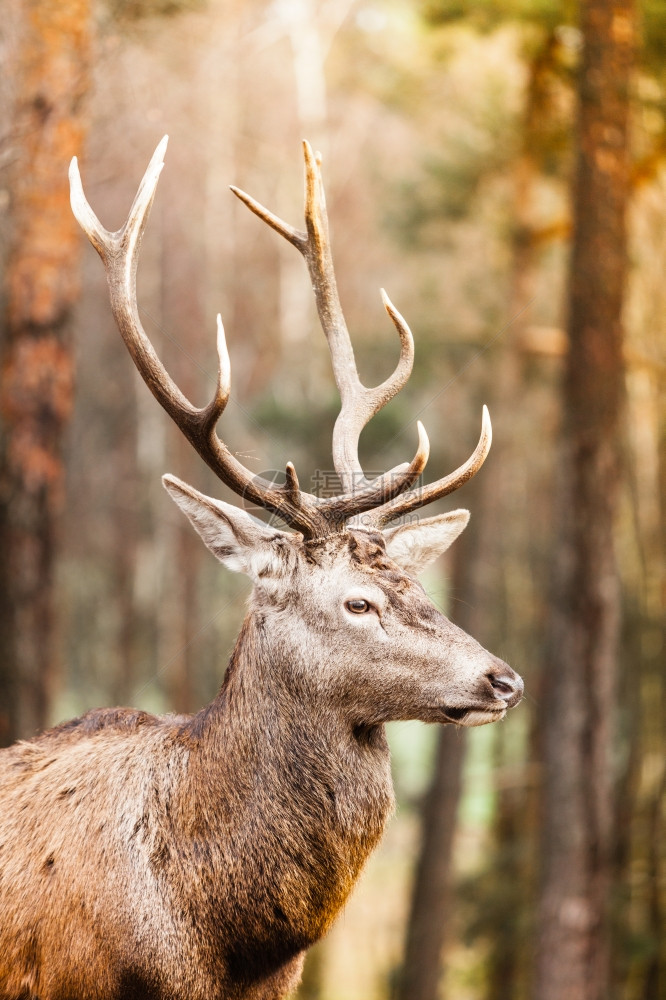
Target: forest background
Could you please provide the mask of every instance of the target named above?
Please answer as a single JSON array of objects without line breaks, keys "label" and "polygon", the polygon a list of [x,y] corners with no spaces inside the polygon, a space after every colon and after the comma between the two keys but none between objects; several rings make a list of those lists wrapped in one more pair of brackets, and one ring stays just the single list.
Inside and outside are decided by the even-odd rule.
[{"label": "forest background", "polygon": [[307,277],[299,256],[252,217],[227,189],[235,183],[298,227],[302,216],[302,137],[322,151],[338,283],[364,381],[377,383],[393,368],[398,346],[377,294],[383,285],[416,333],[416,368],[407,389],[368,427],[361,444],[365,467],[380,472],[412,453],[417,416],[430,430],[432,479],[459,465],[475,442],[482,402],[490,406],[496,442],[482,471],[454,500],[472,511],[471,527],[425,582],[434,602],[526,677],[527,700],[502,724],[466,733],[405,722],[390,727],[399,810],[335,930],[309,956],[299,997],[321,1000],[620,1000],[654,1000],[666,994],[664,815],[666,690],[664,675],[666,420],[662,394],[666,369],[666,13],[659,0],[581,0],[426,0],[65,0],[14,0],[3,8],[0,42],[0,258],[3,274],[0,481],[0,745],[93,706],[128,703],[152,711],[194,711],[216,694],[242,615],[249,584],[219,569],[160,488],[161,473],[171,471],[212,495],[225,496],[136,377],[111,317],[102,266],[70,218],[66,175],[69,157],[79,155],[87,197],[108,229],[121,225],[155,144],[168,131],[170,147],[141,255],[139,301],[143,323],[175,380],[195,402],[208,400],[214,380],[214,314],[222,312],[232,359],[233,397],[224,418],[223,438],[260,474],[293,462],[321,482],[330,468],[330,435],[337,399]]}]

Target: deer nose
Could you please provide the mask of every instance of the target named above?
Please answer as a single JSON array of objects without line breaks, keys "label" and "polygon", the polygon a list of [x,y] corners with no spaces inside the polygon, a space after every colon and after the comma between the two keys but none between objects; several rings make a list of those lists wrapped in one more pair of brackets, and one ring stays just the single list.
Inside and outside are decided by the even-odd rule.
[{"label": "deer nose", "polygon": [[496,698],[505,702],[508,707],[514,707],[523,697],[524,685],[522,678],[507,664],[497,659],[495,664],[491,670],[487,672],[486,676],[492,688]]}]

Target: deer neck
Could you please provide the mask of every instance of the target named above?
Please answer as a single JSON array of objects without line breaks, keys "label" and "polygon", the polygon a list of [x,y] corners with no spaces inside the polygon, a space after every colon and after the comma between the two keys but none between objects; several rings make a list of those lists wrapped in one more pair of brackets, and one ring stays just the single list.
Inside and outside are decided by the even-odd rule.
[{"label": "deer neck", "polygon": [[[242,876],[247,885],[259,885],[272,901],[271,920],[279,912],[307,946],[323,934],[346,899],[366,859],[379,840],[393,804],[389,753],[383,727],[356,733],[342,717],[320,705],[309,704],[302,691],[294,691],[280,653],[264,634],[261,615],[255,612],[246,618],[221,691],[215,701],[192,720],[192,766],[206,802],[204,810],[209,823],[219,823],[227,839],[231,829],[234,842],[233,855],[249,868]],[[266,858],[270,859],[271,876],[263,874]]]},{"label": "deer neck", "polygon": [[[319,822],[324,804],[335,801],[348,809],[357,810],[354,821],[363,825],[365,811],[369,823],[377,822],[381,804],[382,824],[393,805],[389,750],[383,726],[361,729],[354,727],[339,713],[294,681],[295,671],[283,661],[287,655],[265,634],[261,613],[251,612],[244,622],[219,696],[193,720],[193,731],[198,731],[199,755],[208,762],[217,757],[226,772],[233,762],[232,779],[243,792],[242,797],[252,801],[265,791],[291,797],[273,800],[272,810],[283,808],[286,815],[292,816],[292,801],[311,804]],[[303,665],[315,672],[317,663]]]}]

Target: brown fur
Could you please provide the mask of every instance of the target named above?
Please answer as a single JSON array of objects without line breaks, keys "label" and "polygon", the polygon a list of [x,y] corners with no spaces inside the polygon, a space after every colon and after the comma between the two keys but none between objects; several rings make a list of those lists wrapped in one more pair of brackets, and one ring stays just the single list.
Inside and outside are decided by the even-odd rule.
[{"label": "brown fur", "polygon": [[[297,984],[304,951],[327,931],[380,837],[393,803],[389,756],[382,723],[390,718],[430,718],[435,710],[432,691],[460,653],[479,659],[472,678],[445,685],[478,710],[500,711],[488,677],[499,663],[434,609],[418,584],[389,559],[382,539],[359,531],[304,545],[296,536],[263,537],[276,553],[268,581],[258,582],[219,696],[195,716],[156,716],[129,709],[96,710],[0,753],[0,1000],[279,1000]],[[338,607],[338,581],[385,595],[380,634],[387,647],[376,654],[361,637],[375,622],[347,622]],[[342,614],[344,624],[335,632],[330,616]]]}]

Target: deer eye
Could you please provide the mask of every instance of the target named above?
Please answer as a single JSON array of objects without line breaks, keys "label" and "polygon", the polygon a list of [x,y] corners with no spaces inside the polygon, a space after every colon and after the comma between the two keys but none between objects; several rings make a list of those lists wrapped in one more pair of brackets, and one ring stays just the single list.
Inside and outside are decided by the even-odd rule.
[{"label": "deer eye", "polygon": [[346,609],[351,612],[357,614],[364,614],[372,610],[372,606],[368,601],[361,599],[347,601],[345,604]]}]

